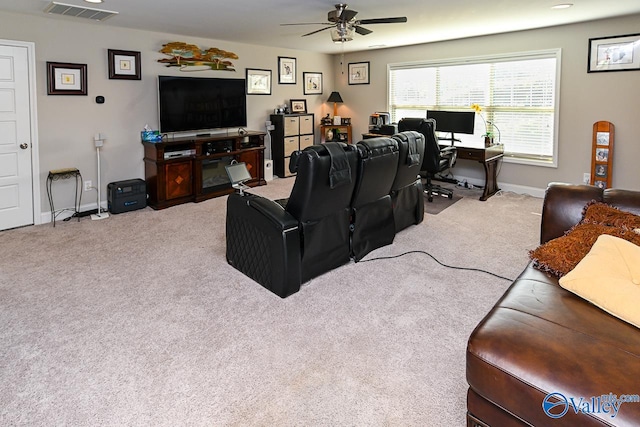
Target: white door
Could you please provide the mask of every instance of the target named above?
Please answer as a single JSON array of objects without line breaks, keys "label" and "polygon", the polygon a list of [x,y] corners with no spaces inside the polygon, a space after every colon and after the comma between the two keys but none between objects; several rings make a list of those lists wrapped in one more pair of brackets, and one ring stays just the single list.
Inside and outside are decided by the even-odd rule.
[{"label": "white door", "polygon": [[0,230],[34,224],[33,193],[31,125],[30,121],[28,55],[26,47],[0,45]]}]

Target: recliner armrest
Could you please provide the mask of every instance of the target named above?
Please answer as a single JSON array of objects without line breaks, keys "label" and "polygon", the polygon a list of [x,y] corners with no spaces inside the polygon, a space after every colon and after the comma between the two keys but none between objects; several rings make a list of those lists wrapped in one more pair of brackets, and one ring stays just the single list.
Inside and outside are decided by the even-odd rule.
[{"label": "recliner armrest", "polygon": [[298,225],[298,221],[291,214],[284,210],[282,206],[275,201],[256,195],[246,195],[246,201],[247,205],[255,209],[262,214],[274,224],[284,230],[297,227]]},{"label": "recliner armrest", "polygon": [[242,196],[235,193],[228,195],[226,225],[226,254],[228,263],[272,292],[283,298],[299,291],[301,283],[301,244],[298,220],[275,202],[256,195],[248,194]]}]

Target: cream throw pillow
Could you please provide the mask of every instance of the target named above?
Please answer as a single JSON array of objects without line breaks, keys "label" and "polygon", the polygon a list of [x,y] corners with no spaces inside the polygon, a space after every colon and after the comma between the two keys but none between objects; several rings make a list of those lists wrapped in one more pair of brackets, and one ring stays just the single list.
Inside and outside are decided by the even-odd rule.
[{"label": "cream throw pillow", "polygon": [[597,240],[587,255],[579,262],[575,268],[559,280],[561,286],[615,316],[640,328],[640,247],[623,239],[614,236],[603,234]]}]

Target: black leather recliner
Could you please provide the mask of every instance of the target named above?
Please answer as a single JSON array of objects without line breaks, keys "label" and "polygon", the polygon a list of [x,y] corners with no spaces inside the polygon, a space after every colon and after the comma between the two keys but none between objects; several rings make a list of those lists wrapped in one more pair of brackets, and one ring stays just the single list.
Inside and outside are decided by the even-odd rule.
[{"label": "black leather recliner", "polygon": [[297,292],[302,284],[315,277],[349,262],[352,258],[357,262],[373,250],[392,243],[397,230],[422,221],[424,216],[423,189],[418,173],[424,151],[424,139],[420,133],[406,132],[394,136],[365,140],[355,145],[332,143],[311,146],[293,153],[290,166],[297,175],[289,199],[274,201],[248,193],[228,195],[227,204],[226,235],[228,263],[269,290],[283,298]]},{"label": "black leather recliner", "polygon": [[395,236],[395,226],[393,208],[391,198],[391,192],[397,169],[399,156],[397,140],[390,137],[378,137],[361,141],[357,145],[359,157],[357,181],[352,200],[352,213],[351,226],[352,230],[351,243],[351,249],[354,260],[358,261],[373,250],[392,243]]},{"label": "black leather recliner", "polygon": [[291,194],[284,206],[274,201],[252,194],[229,194],[227,202],[227,247],[226,254],[228,263],[282,298],[286,297],[298,291],[302,283],[350,261],[350,224],[351,202],[356,180],[358,154],[355,146],[339,143],[329,143],[308,147],[297,155],[297,161],[291,161],[295,164],[297,175]]},{"label": "black leather recliner", "polygon": [[404,229],[411,225],[422,223],[424,216],[424,205],[422,180],[419,175],[424,156],[424,137],[421,133],[414,131],[406,131],[392,136],[398,142],[399,152],[399,159],[397,171],[390,193],[393,207],[393,212],[396,232]]},{"label": "black leather recliner", "polygon": [[436,135],[436,123],[434,119],[405,118],[399,121],[398,126],[399,131],[413,130],[422,133],[425,138],[425,154],[421,169],[426,181],[424,191],[429,202],[433,202],[433,195],[445,195],[450,199],[453,195],[453,191],[433,184],[431,179],[437,174],[443,172],[454,166],[457,156],[457,151],[456,147],[448,146],[441,148]]}]

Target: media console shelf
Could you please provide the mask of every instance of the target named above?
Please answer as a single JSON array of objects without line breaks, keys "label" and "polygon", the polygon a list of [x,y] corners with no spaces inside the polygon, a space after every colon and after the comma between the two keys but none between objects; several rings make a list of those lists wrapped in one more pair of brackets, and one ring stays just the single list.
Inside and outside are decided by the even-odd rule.
[{"label": "media console shelf", "polygon": [[156,210],[188,202],[198,202],[234,192],[227,177],[225,167],[233,161],[245,162],[253,179],[245,184],[252,187],[266,184],[264,177],[264,132],[251,131],[242,135],[236,134],[216,134],[209,136],[198,136],[174,138],[159,143],[143,142],[144,150],[145,176],[148,200],[147,204]]}]

